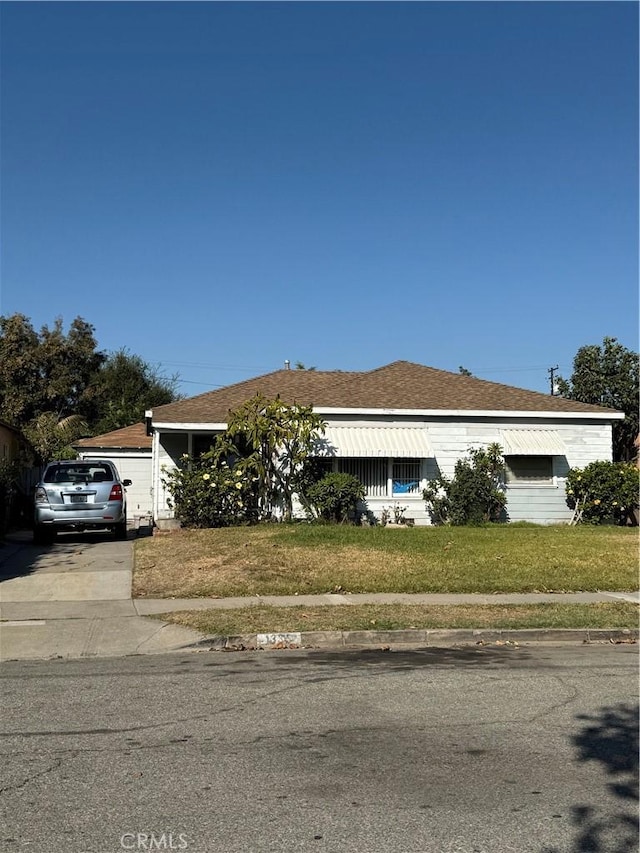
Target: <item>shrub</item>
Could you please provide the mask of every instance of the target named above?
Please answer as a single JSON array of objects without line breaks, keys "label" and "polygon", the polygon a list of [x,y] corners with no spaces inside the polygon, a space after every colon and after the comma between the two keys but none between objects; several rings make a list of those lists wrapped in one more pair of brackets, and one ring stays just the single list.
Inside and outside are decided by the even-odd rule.
[{"label": "shrub", "polygon": [[170,492],[169,504],[185,527],[201,528],[220,527],[247,524],[256,520],[256,500],[253,478],[238,465],[231,469],[223,462],[219,465],[214,462],[211,453],[205,453],[197,461],[185,454],[177,468],[164,472],[163,482]]},{"label": "shrub", "polygon": [[458,460],[455,466],[453,479],[442,476],[431,481],[430,486],[423,491],[423,496],[435,524],[472,525],[498,521],[505,515],[506,497],[503,484],[505,468],[500,446],[495,443],[486,448],[470,448],[468,458]]},{"label": "shrub", "polygon": [[349,518],[349,514],[355,514],[358,504],[364,497],[365,489],[361,482],[354,476],[346,473],[329,473],[307,489],[306,496],[307,502],[320,518],[337,523],[345,523]]},{"label": "shrub", "polygon": [[633,463],[600,461],[588,464],[584,469],[572,468],[569,472],[566,483],[566,500],[569,507],[574,510],[573,523],[583,521],[593,524],[611,523],[616,524],[624,524],[628,521],[635,522],[634,509],[638,507],[638,497],[640,482],[640,471]]}]

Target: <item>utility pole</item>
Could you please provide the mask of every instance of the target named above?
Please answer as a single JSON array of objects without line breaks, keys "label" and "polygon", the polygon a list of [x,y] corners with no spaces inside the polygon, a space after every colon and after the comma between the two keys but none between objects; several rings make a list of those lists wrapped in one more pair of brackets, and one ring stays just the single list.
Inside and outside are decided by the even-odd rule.
[{"label": "utility pole", "polygon": [[558,364],[554,367],[550,367],[547,372],[548,372],[550,379],[550,393],[552,396],[555,395],[555,383],[554,374],[559,368]]}]

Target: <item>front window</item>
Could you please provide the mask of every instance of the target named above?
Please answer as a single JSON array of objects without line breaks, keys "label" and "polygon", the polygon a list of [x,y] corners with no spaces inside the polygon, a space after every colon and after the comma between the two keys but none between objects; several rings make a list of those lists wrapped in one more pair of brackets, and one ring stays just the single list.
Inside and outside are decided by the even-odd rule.
[{"label": "front window", "polygon": [[406,495],[419,496],[421,491],[421,459],[408,459],[338,458],[337,463],[337,470],[342,473],[347,473],[356,477],[364,486],[367,497],[373,497],[390,498],[395,496]]},{"label": "front window", "polygon": [[553,482],[553,458],[549,456],[505,456],[506,480],[507,485],[528,484],[538,485],[549,484]]},{"label": "front window", "polygon": [[371,497],[387,497],[388,484],[387,459],[353,458],[340,458],[338,462],[338,472],[352,474],[364,485],[366,494]]},{"label": "front window", "polygon": [[412,459],[403,459],[399,460],[393,460],[392,477],[392,487],[393,495],[408,494],[416,495],[420,494],[420,460]]}]

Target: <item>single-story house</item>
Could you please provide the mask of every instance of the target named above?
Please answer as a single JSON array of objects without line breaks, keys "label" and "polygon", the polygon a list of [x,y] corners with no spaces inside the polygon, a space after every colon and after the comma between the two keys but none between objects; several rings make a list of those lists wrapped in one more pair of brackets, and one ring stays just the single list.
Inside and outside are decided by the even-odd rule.
[{"label": "single-story house", "polygon": [[152,491],[152,438],[147,433],[146,424],[142,422],[98,436],[78,440],[73,446],[81,459],[108,459],[114,463],[122,479],[129,479],[133,482],[127,489],[127,506],[128,514],[131,519],[151,515],[153,510]]},{"label": "single-story house", "polygon": [[417,526],[431,523],[422,495],[428,481],[442,474],[452,477],[456,461],[467,454],[468,448],[500,443],[506,462],[507,511],[510,521],[525,520],[540,523],[566,522],[572,517],[565,499],[565,478],[570,468],[612,458],[612,422],[625,416],[622,412],[403,361],[397,361],[370,371],[355,372],[282,369],[187,399],[157,407],[147,415],[152,438],[152,483],[154,520],[160,526],[173,516],[161,471],[176,465],[183,453],[198,454],[208,449],[214,435],[225,430],[229,413],[258,393],[291,404],[311,405],[327,424],[324,440],[318,447],[318,455],[329,459],[333,470],[355,474],[366,487],[366,509],[379,518],[384,507],[401,504]]}]

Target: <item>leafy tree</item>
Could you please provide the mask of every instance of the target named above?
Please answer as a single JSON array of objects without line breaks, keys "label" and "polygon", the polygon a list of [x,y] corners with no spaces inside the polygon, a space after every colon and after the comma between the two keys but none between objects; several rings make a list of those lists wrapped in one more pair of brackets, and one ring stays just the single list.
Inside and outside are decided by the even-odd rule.
[{"label": "leafy tree", "polygon": [[278,397],[272,401],[260,393],[230,414],[226,434],[216,446],[216,455],[219,460],[240,460],[244,473],[256,478],[260,509],[263,517],[269,517],[278,505],[282,506],[285,520],[292,519],[292,506],[296,483],[296,476],[311,453],[315,439],[324,429],[324,423],[319,415],[315,414],[310,406],[283,403]]},{"label": "leafy tree", "polygon": [[505,468],[501,447],[497,444],[492,444],[485,448],[471,448],[467,459],[459,459],[456,463],[452,480],[443,475],[431,481],[430,486],[423,491],[423,496],[435,524],[474,525],[501,520],[506,504],[506,496],[503,489],[503,483]]},{"label": "leafy tree", "polygon": [[632,463],[601,461],[596,461],[587,465],[584,469],[574,468],[569,471],[566,484],[567,505],[574,510],[573,523],[581,521],[594,524],[611,523],[621,525],[628,523],[637,524],[634,511],[638,506],[640,482],[640,470]]},{"label": "leafy tree", "polygon": [[92,379],[92,391],[93,429],[96,434],[107,432],[124,427],[142,420],[147,409],[166,404],[177,399],[176,387],[177,377],[168,378],[162,375],[139,356],[131,353],[125,348],[109,355]]},{"label": "leafy tree", "polygon": [[93,326],[80,317],[74,318],[66,334],[60,317],[50,327],[45,325],[38,333],[25,315],[0,316],[0,419],[21,430],[30,441],[38,462],[43,463],[57,456],[66,457],[73,453],[70,444],[82,435],[109,431],[140,421],[146,409],[176,400],[176,377],[169,379],[161,375],[139,357],[123,349],[110,355],[98,350]]},{"label": "leafy tree", "polygon": [[61,419],[53,412],[44,412],[32,419],[23,430],[25,437],[30,444],[35,454],[37,461],[44,464],[54,459],[74,459],[77,455],[71,443],[87,433],[87,425],[80,415],[69,415]]},{"label": "leafy tree", "polygon": [[44,325],[39,333],[35,331],[29,319],[20,313],[7,317],[0,317],[0,418],[18,428],[23,428],[39,415],[49,411],[60,419],[72,414],[82,414],[91,397],[91,379],[104,359],[104,355],[97,351],[93,327],[78,316],[71,324],[68,333],[64,332],[61,318],[56,320],[52,328]]},{"label": "leafy tree", "polygon": [[557,387],[560,395],[566,398],[616,409],[625,413],[625,420],[613,423],[613,461],[631,461],[635,456],[634,440],[638,437],[639,423],[639,371],[638,354],[627,349],[612,337],[605,337],[602,345],[589,345],[581,347],[574,358],[572,375],[570,381],[558,376]]},{"label": "leafy tree", "polygon": [[16,314],[9,317],[0,316],[0,418],[13,426],[20,427],[35,414],[42,402],[42,385],[40,372],[39,345],[39,338],[27,317],[21,314]]}]

